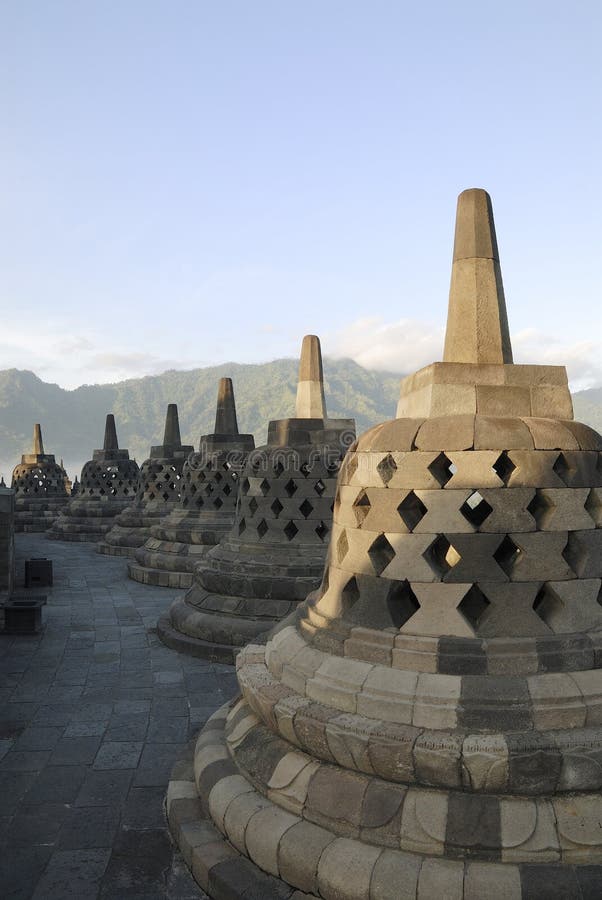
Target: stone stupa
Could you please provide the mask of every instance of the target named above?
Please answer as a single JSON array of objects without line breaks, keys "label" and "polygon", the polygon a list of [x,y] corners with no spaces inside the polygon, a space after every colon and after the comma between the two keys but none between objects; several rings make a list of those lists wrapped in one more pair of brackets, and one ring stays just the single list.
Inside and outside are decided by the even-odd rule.
[{"label": "stone stupa", "polygon": [[68,541],[99,541],[110,529],[114,523],[115,517],[131,504],[136,495],[140,468],[129,456],[128,449],[119,449],[114,416],[107,413],[103,447],[93,451],[93,458],[85,463],[82,469],[80,483],[76,477],[71,490],[71,499],[47,533],[49,539]]},{"label": "stone stupa", "polygon": [[337,474],[347,446],[355,437],[355,422],[351,419],[329,419],[326,413],[320,343],[316,336],[308,335],[303,340],[296,400],[296,418],[270,421],[268,431],[268,442],[251,453],[242,474],[235,522],[229,533],[196,566],[194,584],[184,597],[175,601],[169,612],[159,620],[158,633],[168,646],[210,659],[232,662],[240,647],[269,630],[319,584],[332,525],[332,511]]},{"label": "stone stupa", "polygon": [[150,528],[171,512],[178,503],[182,471],[185,460],[195,449],[190,445],[183,445],[181,441],[177,405],[169,403],[166,415],[163,444],[151,447],[149,458],[140,467],[137,492],[134,501],[116,516],[112,527],[98,545],[98,552],[107,555],[133,557],[135,549],[143,545],[150,534]]},{"label": "stone stupa", "polygon": [[192,454],[183,465],[178,505],[170,514],[150,529],[150,535],[143,547],[135,551],[135,561],[128,563],[128,575],[135,580],[149,584],[186,588],[192,586],[194,566],[231,529],[234,519],[241,472],[249,452],[255,447],[252,434],[239,434],[232,382],[230,378],[222,378],[219,383],[214,433],[201,436],[198,453]]},{"label": "stone stupa", "polygon": [[35,423],[33,435],[33,453],[22,455],[21,462],[13,469],[11,485],[15,492],[15,532],[44,532],[50,527],[68,501],[68,495],[65,483],[66,474],[63,468],[56,461],[54,455],[45,453],[40,423]]},{"label": "stone stupa", "polygon": [[216,713],[200,734],[191,765],[182,760],[172,776],[167,798],[170,826],[198,882],[213,897],[319,897],[328,900],[433,900],[593,900],[602,896],[602,436],[574,419],[564,367],[513,365],[490,198],[482,189],[460,194],[444,360],[402,381],[399,418],[369,429],[349,451],[339,477],[330,550],[321,587],[261,646],[249,645],[236,660],[242,698]]}]

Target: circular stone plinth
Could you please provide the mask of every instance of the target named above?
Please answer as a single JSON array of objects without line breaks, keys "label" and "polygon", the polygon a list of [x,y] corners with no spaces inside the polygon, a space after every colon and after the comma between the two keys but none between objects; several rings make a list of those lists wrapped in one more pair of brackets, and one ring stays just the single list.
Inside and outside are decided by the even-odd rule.
[{"label": "circular stone plinth", "polygon": [[173,628],[169,614],[165,614],[157,621],[157,633],[162,642],[168,647],[173,650],[210,661],[234,665],[236,657],[241,648],[223,644],[212,643],[191,637]]},{"label": "circular stone plinth", "polygon": [[191,587],[194,579],[193,573],[187,572],[163,570],[154,568],[149,568],[137,562],[128,563],[128,575],[131,579],[141,583],[149,585],[185,589]]}]

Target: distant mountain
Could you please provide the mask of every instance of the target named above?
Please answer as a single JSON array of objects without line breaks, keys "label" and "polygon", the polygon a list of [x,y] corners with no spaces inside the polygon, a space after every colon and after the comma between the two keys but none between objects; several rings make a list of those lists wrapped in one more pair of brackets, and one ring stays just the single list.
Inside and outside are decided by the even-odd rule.
[{"label": "distant mountain", "polygon": [[[168,371],[160,375],[101,385],[85,385],[70,391],[42,381],[33,372],[13,369],[0,371],[0,470],[7,481],[21,454],[30,451],[34,422],[41,422],[46,451],[63,460],[70,475],[77,474],[94,449],[102,446],[106,412],[115,413],[119,442],[140,462],[148,456],[150,445],[162,443],[166,407],[169,402],[178,403],[182,441],[198,446],[199,435],[213,431],[218,378],[228,376],[233,379],[240,431],[254,433],[257,446],[266,441],[268,420],[294,415],[298,366],[298,359],[282,359],[259,365],[229,364],[188,371]],[[359,432],[395,414],[400,376],[367,371],[350,360],[324,360],[327,411],[331,417],[355,417]]]},{"label": "distant mountain", "polygon": [[[0,471],[8,482],[13,467],[19,460],[22,453],[30,451],[34,422],[41,422],[46,450],[63,459],[70,475],[79,474],[82,465],[102,443],[106,412],[115,413],[120,446],[129,448],[130,454],[140,462],[147,457],[151,445],[162,441],[166,405],[177,401],[183,442],[198,445],[200,435],[213,431],[218,378],[228,376],[233,378],[240,431],[253,432],[258,445],[266,440],[268,420],[294,415],[298,360],[282,359],[269,363],[254,365],[230,363],[191,371],[168,371],[160,375],[101,385],[85,385],[71,391],[43,382],[33,372],[13,369],[0,371]],[[349,359],[338,360],[326,359],[324,363],[327,408],[331,417],[355,417],[359,433],[373,424],[394,417],[401,375],[366,370]],[[574,394],[575,417],[602,432],[602,387]]]}]

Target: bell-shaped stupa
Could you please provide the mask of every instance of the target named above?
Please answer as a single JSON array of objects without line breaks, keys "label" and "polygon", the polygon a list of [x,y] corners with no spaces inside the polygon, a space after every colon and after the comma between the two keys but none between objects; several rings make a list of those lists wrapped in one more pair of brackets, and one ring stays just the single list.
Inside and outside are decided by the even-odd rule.
[{"label": "bell-shaped stupa", "polygon": [[135,551],[135,560],[128,564],[129,577],[147,584],[186,588],[192,586],[194,566],[231,528],[234,520],[240,477],[249,452],[255,447],[252,434],[239,434],[232,382],[230,378],[222,378],[219,383],[214,433],[201,436],[199,451],[188,458],[183,466],[178,505],[170,514],[150,529],[150,535],[143,547]]},{"label": "bell-shaped stupa", "polygon": [[134,501],[116,516],[112,527],[97,546],[101,554],[133,557],[135,549],[143,545],[150,534],[150,528],[173,510],[178,503],[182,471],[185,460],[195,449],[190,445],[183,445],[181,441],[177,405],[169,404],[167,409],[163,444],[151,447],[149,458],[140,467],[137,492]]},{"label": "bell-shaped stupa", "polygon": [[321,587],[261,645],[247,646],[236,660],[242,699],[217,712],[201,733],[194,756],[194,781],[181,763],[168,792],[168,820],[196,877],[211,896],[295,896],[365,900],[448,897],[466,900],[559,900],[602,897],[602,436],[574,420],[564,367],[513,365],[490,201],[484,190],[470,190],[460,195],[444,363],[428,367],[402,382],[399,418],[370,429],[349,450],[339,477],[330,550]]},{"label": "bell-shaped stupa", "polygon": [[250,453],[242,474],[235,522],[228,534],[196,565],[194,585],[159,621],[159,634],[168,645],[204,657],[231,663],[240,647],[269,630],[319,584],[332,524],[332,511],[337,474],[347,446],[355,439],[355,422],[351,419],[329,419],[326,414],[320,341],[315,335],[308,335],[303,340],[296,400],[296,417],[269,422],[267,444]]},{"label": "bell-shaped stupa", "polygon": [[136,495],[138,485],[139,467],[129,456],[128,450],[119,448],[114,416],[107,413],[103,447],[93,451],[93,458],[85,463],[82,469],[80,483],[76,477],[71,490],[71,499],[47,533],[47,538],[66,541],[99,541],[111,528],[117,515],[131,504]]},{"label": "bell-shaped stupa", "polygon": [[40,423],[34,425],[33,436],[33,453],[22,455],[21,462],[14,469],[12,475],[12,487],[15,492],[15,532],[44,532],[50,527],[68,501],[68,494],[65,482],[66,474],[62,466],[57,463],[54,455],[45,453]]}]

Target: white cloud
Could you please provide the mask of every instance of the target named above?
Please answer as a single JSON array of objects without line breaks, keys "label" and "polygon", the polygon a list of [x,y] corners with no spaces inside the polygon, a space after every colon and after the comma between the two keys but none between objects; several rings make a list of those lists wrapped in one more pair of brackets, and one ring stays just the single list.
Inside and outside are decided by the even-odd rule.
[{"label": "white cloud", "polygon": [[[415,319],[405,319],[388,323],[377,317],[359,319],[345,327],[325,341],[325,350],[333,357],[350,357],[365,368],[404,373],[409,373],[442,358],[445,328]],[[571,388],[575,391],[602,385],[602,343],[596,339],[571,342],[531,329],[513,335],[512,340],[515,362],[546,365],[564,365],[567,369]]]},{"label": "white cloud", "polygon": [[400,373],[409,373],[441,358],[443,348],[444,328],[414,319],[403,319],[388,324],[378,317],[361,318],[346,326],[339,332],[324,342],[327,353],[334,357],[350,357],[365,368]]}]

